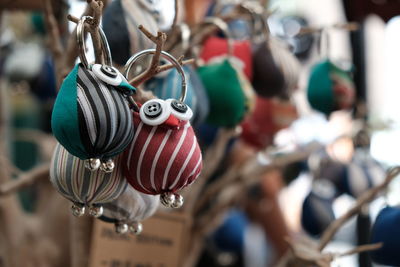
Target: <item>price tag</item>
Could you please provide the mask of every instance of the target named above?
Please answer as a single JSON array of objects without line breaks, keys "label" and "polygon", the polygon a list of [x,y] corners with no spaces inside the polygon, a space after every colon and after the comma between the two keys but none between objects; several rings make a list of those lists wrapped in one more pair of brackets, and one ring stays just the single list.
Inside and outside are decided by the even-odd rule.
[{"label": "price tag", "polygon": [[175,213],[163,213],[159,212],[152,217],[142,222],[144,230],[140,235],[136,236],[132,234],[121,235],[116,233],[113,224],[105,223],[99,220],[95,220],[93,229],[91,249],[89,264],[90,267],[178,267],[182,265],[182,260],[184,253],[185,244],[187,237],[188,221],[188,217],[184,215]]}]

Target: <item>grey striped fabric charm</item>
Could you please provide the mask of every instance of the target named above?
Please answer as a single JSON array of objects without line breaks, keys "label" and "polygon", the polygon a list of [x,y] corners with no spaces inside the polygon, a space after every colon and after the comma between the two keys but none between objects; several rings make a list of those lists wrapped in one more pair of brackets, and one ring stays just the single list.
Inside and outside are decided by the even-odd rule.
[{"label": "grey striped fabric charm", "polygon": [[86,150],[91,156],[91,158],[103,158],[112,157],[122,152],[127,145],[133,140],[133,128],[132,117],[127,100],[116,88],[101,81],[95,76],[93,72],[82,67],[78,71],[78,110],[79,126],[82,142]]},{"label": "grey striped fabric charm", "polygon": [[153,215],[156,211],[159,205],[159,195],[152,195],[144,194],[135,190],[134,188],[128,185],[122,195],[114,201],[103,205],[104,212],[100,219],[106,222],[115,223],[117,232],[122,233],[129,231],[138,234],[141,230],[139,224],[142,221]]},{"label": "grey striped fabric charm", "polygon": [[59,193],[74,203],[73,211],[75,215],[83,215],[85,207],[89,207],[89,213],[97,217],[101,215],[102,211],[101,205],[105,203],[110,202],[116,199],[120,196],[127,186],[127,182],[123,176],[120,161],[120,157],[115,157],[115,167],[114,171],[110,173],[106,173],[100,170],[91,171],[84,167],[84,161],[72,155],[64,148],[59,144],[57,144],[52,158],[50,170],[50,181]]}]

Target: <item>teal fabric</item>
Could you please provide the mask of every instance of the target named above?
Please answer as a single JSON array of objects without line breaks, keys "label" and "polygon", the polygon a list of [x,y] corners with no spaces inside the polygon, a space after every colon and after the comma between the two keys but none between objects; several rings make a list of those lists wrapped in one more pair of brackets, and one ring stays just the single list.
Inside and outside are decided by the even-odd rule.
[{"label": "teal fabric", "polygon": [[327,115],[329,115],[334,109],[334,101],[333,82],[330,76],[330,72],[333,64],[328,60],[326,60],[320,63],[319,63],[313,67],[311,71],[308,85],[307,96],[311,107]]},{"label": "teal fabric", "polygon": [[125,81],[122,81],[119,86],[119,87],[130,90],[136,92],[136,88],[131,85]]},{"label": "teal fabric", "polygon": [[247,99],[241,87],[241,83],[237,73],[230,63],[228,58],[221,63],[207,65],[199,68],[198,71],[200,77],[208,94],[210,105],[210,111],[206,121],[208,123],[215,126],[232,127],[238,124],[245,116]]},{"label": "teal fabric", "polygon": [[52,130],[55,137],[65,148],[73,154],[82,159],[88,158],[81,140],[79,129],[78,115],[77,98],[77,80],[79,64],[78,63],[65,79],[57,96],[54,106],[51,120]]}]

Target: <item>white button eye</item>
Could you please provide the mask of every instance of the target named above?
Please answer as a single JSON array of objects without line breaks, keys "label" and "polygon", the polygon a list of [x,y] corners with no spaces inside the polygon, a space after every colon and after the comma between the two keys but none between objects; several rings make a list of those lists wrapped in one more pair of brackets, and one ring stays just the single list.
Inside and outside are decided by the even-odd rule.
[{"label": "white button eye", "polygon": [[115,68],[110,66],[98,64],[93,64],[92,69],[93,73],[101,80],[104,82],[113,86],[118,86],[121,84],[123,75]]},{"label": "white button eye", "polygon": [[167,99],[165,102],[170,106],[172,114],[177,118],[180,120],[188,121],[193,117],[193,113],[190,107],[186,105],[186,104],[175,99]]},{"label": "white button eye", "polygon": [[155,126],[160,125],[166,121],[169,117],[171,114],[171,108],[170,104],[163,100],[159,99],[151,99],[144,103],[141,107],[139,112],[141,120],[146,124],[148,125]]}]

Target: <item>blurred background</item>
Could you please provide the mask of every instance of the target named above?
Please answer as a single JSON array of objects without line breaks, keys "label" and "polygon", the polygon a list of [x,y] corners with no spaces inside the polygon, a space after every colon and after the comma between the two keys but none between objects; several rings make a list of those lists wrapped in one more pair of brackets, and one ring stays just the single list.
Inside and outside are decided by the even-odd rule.
[{"label": "blurred background", "polygon": [[[279,67],[288,81],[287,69],[293,68],[297,78],[295,84],[285,96],[257,97],[254,114],[241,122],[242,134],[229,142],[222,160],[209,182],[216,181],[235,166],[241,166],[249,159],[253,159],[257,166],[272,166],[277,159],[296,155],[297,159],[278,167],[267,168],[251,185],[243,186],[246,198],[217,213],[221,218],[217,226],[200,240],[204,244],[195,266],[274,266],[289,248],[284,236],[295,237],[305,235],[316,241],[332,221],[348,211],[362,193],[382,182],[388,168],[400,164],[400,116],[400,89],[399,63],[400,59],[400,2],[388,0],[365,0],[361,1],[339,0],[271,0],[264,3],[269,16],[264,18],[272,37],[282,42],[295,61],[282,60]],[[0,1],[0,79],[2,150],[0,156],[3,166],[14,166],[10,178],[15,179],[50,160],[55,142],[51,134],[50,119],[59,84],[52,46],[54,40],[50,39],[41,1]],[[399,179],[394,179],[387,190],[341,227],[325,251],[332,252],[345,252],[359,245],[371,243],[371,230],[378,215],[386,205],[396,207],[399,203]],[[227,15],[231,7],[244,1],[226,0],[181,0],[179,21],[185,21],[193,28],[207,16]],[[313,79],[317,65],[326,60],[336,66],[345,81],[334,88],[335,107],[327,111],[310,97],[312,88],[322,87],[322,81]],[[53,11],[58,23],[61,42],[65,47],[76,25],[66,19],[67,13],[80,18],[87,5],[86,1],[73,0],[53,1]],[[174,0],[129,0],[133,2],[145,1],[152,6],[158,29],[170,33],[175,15]],[[18,191],[18,200],[26,214],[37,214],[43,186],[36,182]],[[383,266],[373,262],[368,252],[334,259],[331,266]],[[194,127],[204,154],[210,149],[216,131],[223,128],[204,124]],[[238,19],[230,21],[229,26],[235,41],[252,40],[253,36],[248,21]],[[11,248],[20,249],[20,243],[12,244],[6,242],[0,246],[3,257]],[[45,266],[68,266],[66,259],[60,261],[60,252],[52,259],[59,264]],[[106,31],[114,58],[113,38],[118,38]],[[94,60],[93,46],[89,45],[89,59]],[[349,21],[357,23],[356,29],[345,26]],[[0,266],[12,266],[2,259]],[[125,15],[116,12],[111,18]],[[69,210],[62,209],[64,219]],[[4,227],[3,232],[14,231]]]}]

